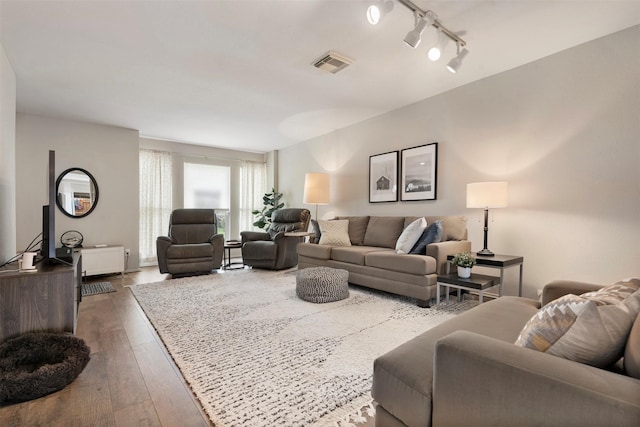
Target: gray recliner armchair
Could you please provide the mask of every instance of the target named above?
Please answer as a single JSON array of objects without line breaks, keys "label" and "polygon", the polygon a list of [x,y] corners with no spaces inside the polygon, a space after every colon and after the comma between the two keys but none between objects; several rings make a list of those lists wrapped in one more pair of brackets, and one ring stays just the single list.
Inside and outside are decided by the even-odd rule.
[{"label": "gray recliner armchair", "polygon": [[294,236],[285,236],[285,232],[307,232],[311,215],[309,209],[291,208],[275,210],[272,215],[272,222],[266,232],[245,231],[241,232],[242,251],[243,263],[252,267],[278,270],[292,267],[297,265],[298,260],[296,248],[298,243],[304,242],[304,237]]},{"label": "gray recliner armchair", "polygon": [[158,237],[156,243],[159,268],[161,273],[169,273],[173,276],[184,276],[209,273],[213,270],[221,267],[224,248],[224,234],[217,234],[217,221],[214,209],[177,209],[172,212],[169,223],[169,235]]}]

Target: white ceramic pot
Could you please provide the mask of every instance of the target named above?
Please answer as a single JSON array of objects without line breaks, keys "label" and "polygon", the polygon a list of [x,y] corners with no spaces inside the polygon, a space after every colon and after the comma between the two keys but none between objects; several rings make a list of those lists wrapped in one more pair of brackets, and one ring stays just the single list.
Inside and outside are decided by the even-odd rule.
[{"label": "white ceramic pot", "polygon": [[470,278],[471,272],[471,267],[465,267],[457,266],[457,269],[458,277],[463,278]]}]

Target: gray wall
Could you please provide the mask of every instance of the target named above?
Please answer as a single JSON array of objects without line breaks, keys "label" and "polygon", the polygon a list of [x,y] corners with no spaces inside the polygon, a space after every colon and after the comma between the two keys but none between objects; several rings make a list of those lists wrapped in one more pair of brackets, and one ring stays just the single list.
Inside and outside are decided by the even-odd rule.
[{"label": "gray wall", "polygon": [[[463,214],[469,218],[469,235],[474,250],[482,249],[482,211],[465,207],[466,183],[479,181],[504,180],[510,183],[509,208],[491,210],[489,248],[498,253],[525,255],[525,294],[532,297],[548,281],[561,278],[608,283],[640,273],[640,182],[637,171],[640,158],[640,26],[632,28],[459,88],[339,131],[279,151],[279,186],[289,206],[302,206],[304,172],[331,172],[331,204],[319,207],[319,216],[329,218],[337,214],[372,215]],[[431,143],[439,142],[438,177],[438,199],[434,201],[368,204],[368,161],[370,155]],[[516,274],[513,270],[508,275],[507,294],[514,294]],[[402,79],[391,78],[388,84],[403,85]]]},{"label": "gray wall", "polygon": [[16,104],[16,75],[0,43],[0,263],[5,262],[16,254],[16,232],[15,185],[15,126]]},{"label": "gray wall", "polygon": [[60,246],[60,235],[68,230],[78,230],[84,235],[84,246],[99,244],[122,245],[132,250],[128,265],[128,270],[138,269],[139,213],[139,166],[138,131],[133,130],[18,113],[16,121],[17,231],[18,248],[26,246],[41,230],[41,206],[47,203],[47,181],[48,149],[56,150],[56,176],[68,168],[79,167],[88,170],[97,180],[99,191],[99,200],[96,209],[85,218],[71,218],[63,215],[56,206],[56,246]]}]

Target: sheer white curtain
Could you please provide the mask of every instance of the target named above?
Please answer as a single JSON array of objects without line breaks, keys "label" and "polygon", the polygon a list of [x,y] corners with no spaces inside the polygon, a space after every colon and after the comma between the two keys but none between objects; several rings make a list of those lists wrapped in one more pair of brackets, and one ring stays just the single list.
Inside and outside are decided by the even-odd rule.
[{"label": "sheer white curtain", "polygon": [[243,161],[240,166],[240,200],[239,231],[257,230],[253,225],[254,219],[252,212],[255,209],[260,209],[263,205],[262,197],[267,191],[267,175],[266,164],[262,163]]},{"label": "sheer white curtain", "polygon": [[156,237],[167,234],[169,225],[169,219],[172,209],[172,155],[167,152],[148,150],[140,150],[139,166],[140,176],[140,237],[139,241],[140,265],[152,265],[157,264],[156,247]]}]

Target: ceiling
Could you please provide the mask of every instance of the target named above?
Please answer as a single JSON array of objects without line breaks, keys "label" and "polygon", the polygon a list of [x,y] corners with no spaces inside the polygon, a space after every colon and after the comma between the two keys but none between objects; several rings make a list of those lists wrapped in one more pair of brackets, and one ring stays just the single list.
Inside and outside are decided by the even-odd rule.
[{"label": "ceiling", "polygon": [[[468,44],[469,53],[457,75],[446,72],[445,65],[456,52],[452,42],[437,64],[426,59],[426,49],[437,40],[435,29],[427,29],[417,50],[405,46],[403,36],[414,27],[413,13],[396,1],[394,11],[375,27],[365,20],[367,0],[67,1],[0,0],[0,41],[17,76],[17,111],[136,129],[145,137],[263,153],[322,135],[443,92],[640,23],[640,0],[564,1],[517,0],[413,1],[420,7],[434,11],[447,28],[459,34]],[[311,64],[330,49],[355,59],[353,64],[335,75],[314,68]]]}]

